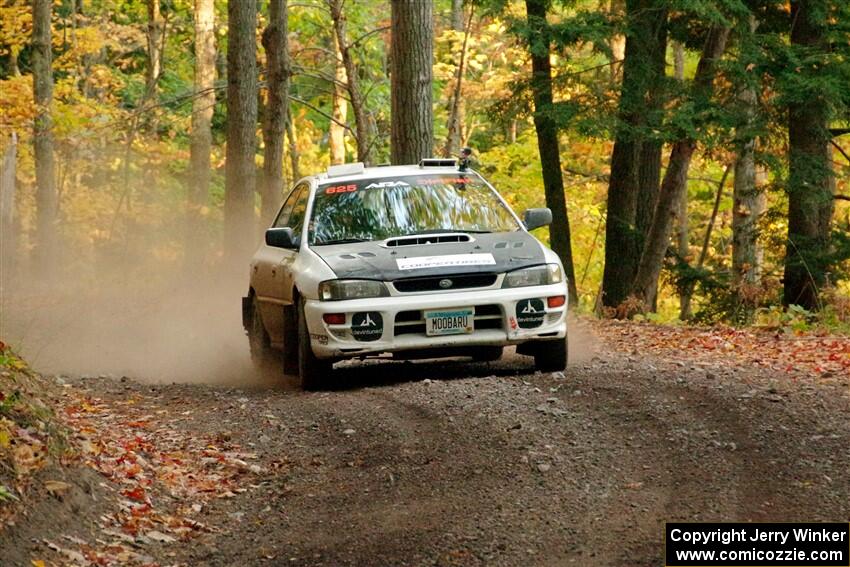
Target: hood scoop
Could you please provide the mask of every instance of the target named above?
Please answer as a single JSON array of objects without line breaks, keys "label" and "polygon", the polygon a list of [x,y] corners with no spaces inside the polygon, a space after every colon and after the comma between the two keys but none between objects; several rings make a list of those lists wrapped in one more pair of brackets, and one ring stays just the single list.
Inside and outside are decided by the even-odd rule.
[{"label": "hood scoop", "polygon": [[388,247],[412,246],[429,244],[450,243],[471,242],[472,238],[468,234],[458,233],[449,233],[447,234],[434,234],[410,236],[388,239],[385,244]]}]

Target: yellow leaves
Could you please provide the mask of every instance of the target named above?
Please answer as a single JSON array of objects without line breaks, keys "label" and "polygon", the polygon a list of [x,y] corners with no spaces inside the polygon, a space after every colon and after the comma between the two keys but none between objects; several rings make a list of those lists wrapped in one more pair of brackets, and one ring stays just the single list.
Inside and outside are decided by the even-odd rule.
[{"label": "yellow leaves", "polygon": [[35,559],[31,560],[31,566],[34,567],[45,567],[46,565],[44,561],[39,559]]},{"label": "yellow leaves", "polygon": [[0,450],[8,449],[10,447],[13,436],[13,431],[16,424],[7,418],[0,418]]},{"label": "yellow leaves", "polygon": [[31,74],[19,77],[12,77],[6,80],[0,81],[0,106],[3,116],[2,120],[3,125],[19,132],[28,128],[35,114],[35,109],[32,103],[32,79]]},{"label": "yellow leaves", "polygon": [[16,474],[20,477],[27,476],[40,469],[46,464],[46,451],[43,444],[33,439],[28,442],[23,442],[15,444],[12,449],[12,461]]},{"label": "yellow leaves", "polygon": [[25,0],[13,0],[9,2],[4,2],[0,7],[0,56],[13,52],[18,53],[21,47],[29,44],[32,26],[32,15],[29,3]]},{"label": "yellow leaves", "polygon": [[61,70],[70,70],[74,69],[78,66],[85,56],[98,54],[103,48],[104,44],[107,40],[103,35],[99,27],[91,26],[81,27],[76,30],[75,40],[69,43],[67,38],[61,35],[53,39],[61,45],[57,46],[62,49],[61,54],[54,62],[54,69]]}]

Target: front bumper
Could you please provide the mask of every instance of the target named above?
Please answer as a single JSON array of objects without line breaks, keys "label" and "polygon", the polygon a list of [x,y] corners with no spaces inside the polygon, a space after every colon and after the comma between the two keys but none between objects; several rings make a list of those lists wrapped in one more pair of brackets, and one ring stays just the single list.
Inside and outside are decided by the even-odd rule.
[{"label": "front bumper", "polygon": [[[563,339],[567,332],[567,304],[549,308],[547,298],[567,295],[566,283],[518,288],[445,292],[423,295],[398,295],[387,297],[341,301],[307,300],[305,307],[305,315],[313,350],[317,357],[325,359],[339,359],[413,350],[443,349],[457,347],[498,346],[515,345],[531,341]],[[427,336],[423,310],[460,308],[475,307],[473,332],[466,334]],[[541,299],[545,313],[540,324],[532,328],[523,328],[524,323],[518,321],[517,304],[529,299]],[[380,327],[375,327],[366,339],[357,339],[352,332],[352,318],[356,316],[360,322],[368,312],[371,320],[377,321],[376,313],[380,315]],[[327,324],[322,316],[329,313],[345,314],[345,324]]]}]

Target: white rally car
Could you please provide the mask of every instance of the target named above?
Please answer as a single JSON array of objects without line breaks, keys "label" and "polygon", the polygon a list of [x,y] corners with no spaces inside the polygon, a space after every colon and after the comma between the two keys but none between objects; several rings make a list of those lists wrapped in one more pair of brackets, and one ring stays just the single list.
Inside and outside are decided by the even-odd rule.
[{"label": "white rally car", "polygon": [[559,257],[527,231],[552,223],[550,209],[528,209],[521,221],[490,184],[478,174],[450,160],[431,160],[416,165],[366,168],[360,163],[332,167],[325,173],[304,178],[293,187],[250,264],[250,286],[242,306],[244,327],[247,331],[253,360],[259,367],[299,375],[304,388],[318,387],[329,377],[334,361],[392,353],[395,358],[430,358],[468,355],[478,360],[497,360],[506,345],[517,345],[518,353],[533,356],[537,369],[548,371],[563,370],[567,362],[567,286]]}]

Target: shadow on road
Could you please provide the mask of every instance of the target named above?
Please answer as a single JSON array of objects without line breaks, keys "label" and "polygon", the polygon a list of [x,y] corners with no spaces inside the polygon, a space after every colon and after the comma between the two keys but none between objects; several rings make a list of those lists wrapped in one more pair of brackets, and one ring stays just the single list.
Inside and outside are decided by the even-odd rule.
[{"label": "shadow on road", "polygon": [[[435,359],[404,361],[385,359],[358,361],[347,361],[337,364],[322,391],[328,392],[353,390],[362,388],[388,386],[401,383],[422,381],[427,379],[443,381],[468,378],[516,376],[534,372],[533,362],[531,358],[517,355],[507,352],[501,360],[494,362],[474,362],[467,358]],[[277,385],[285,390],[300,390],[296,377],[287,376]]]}]

